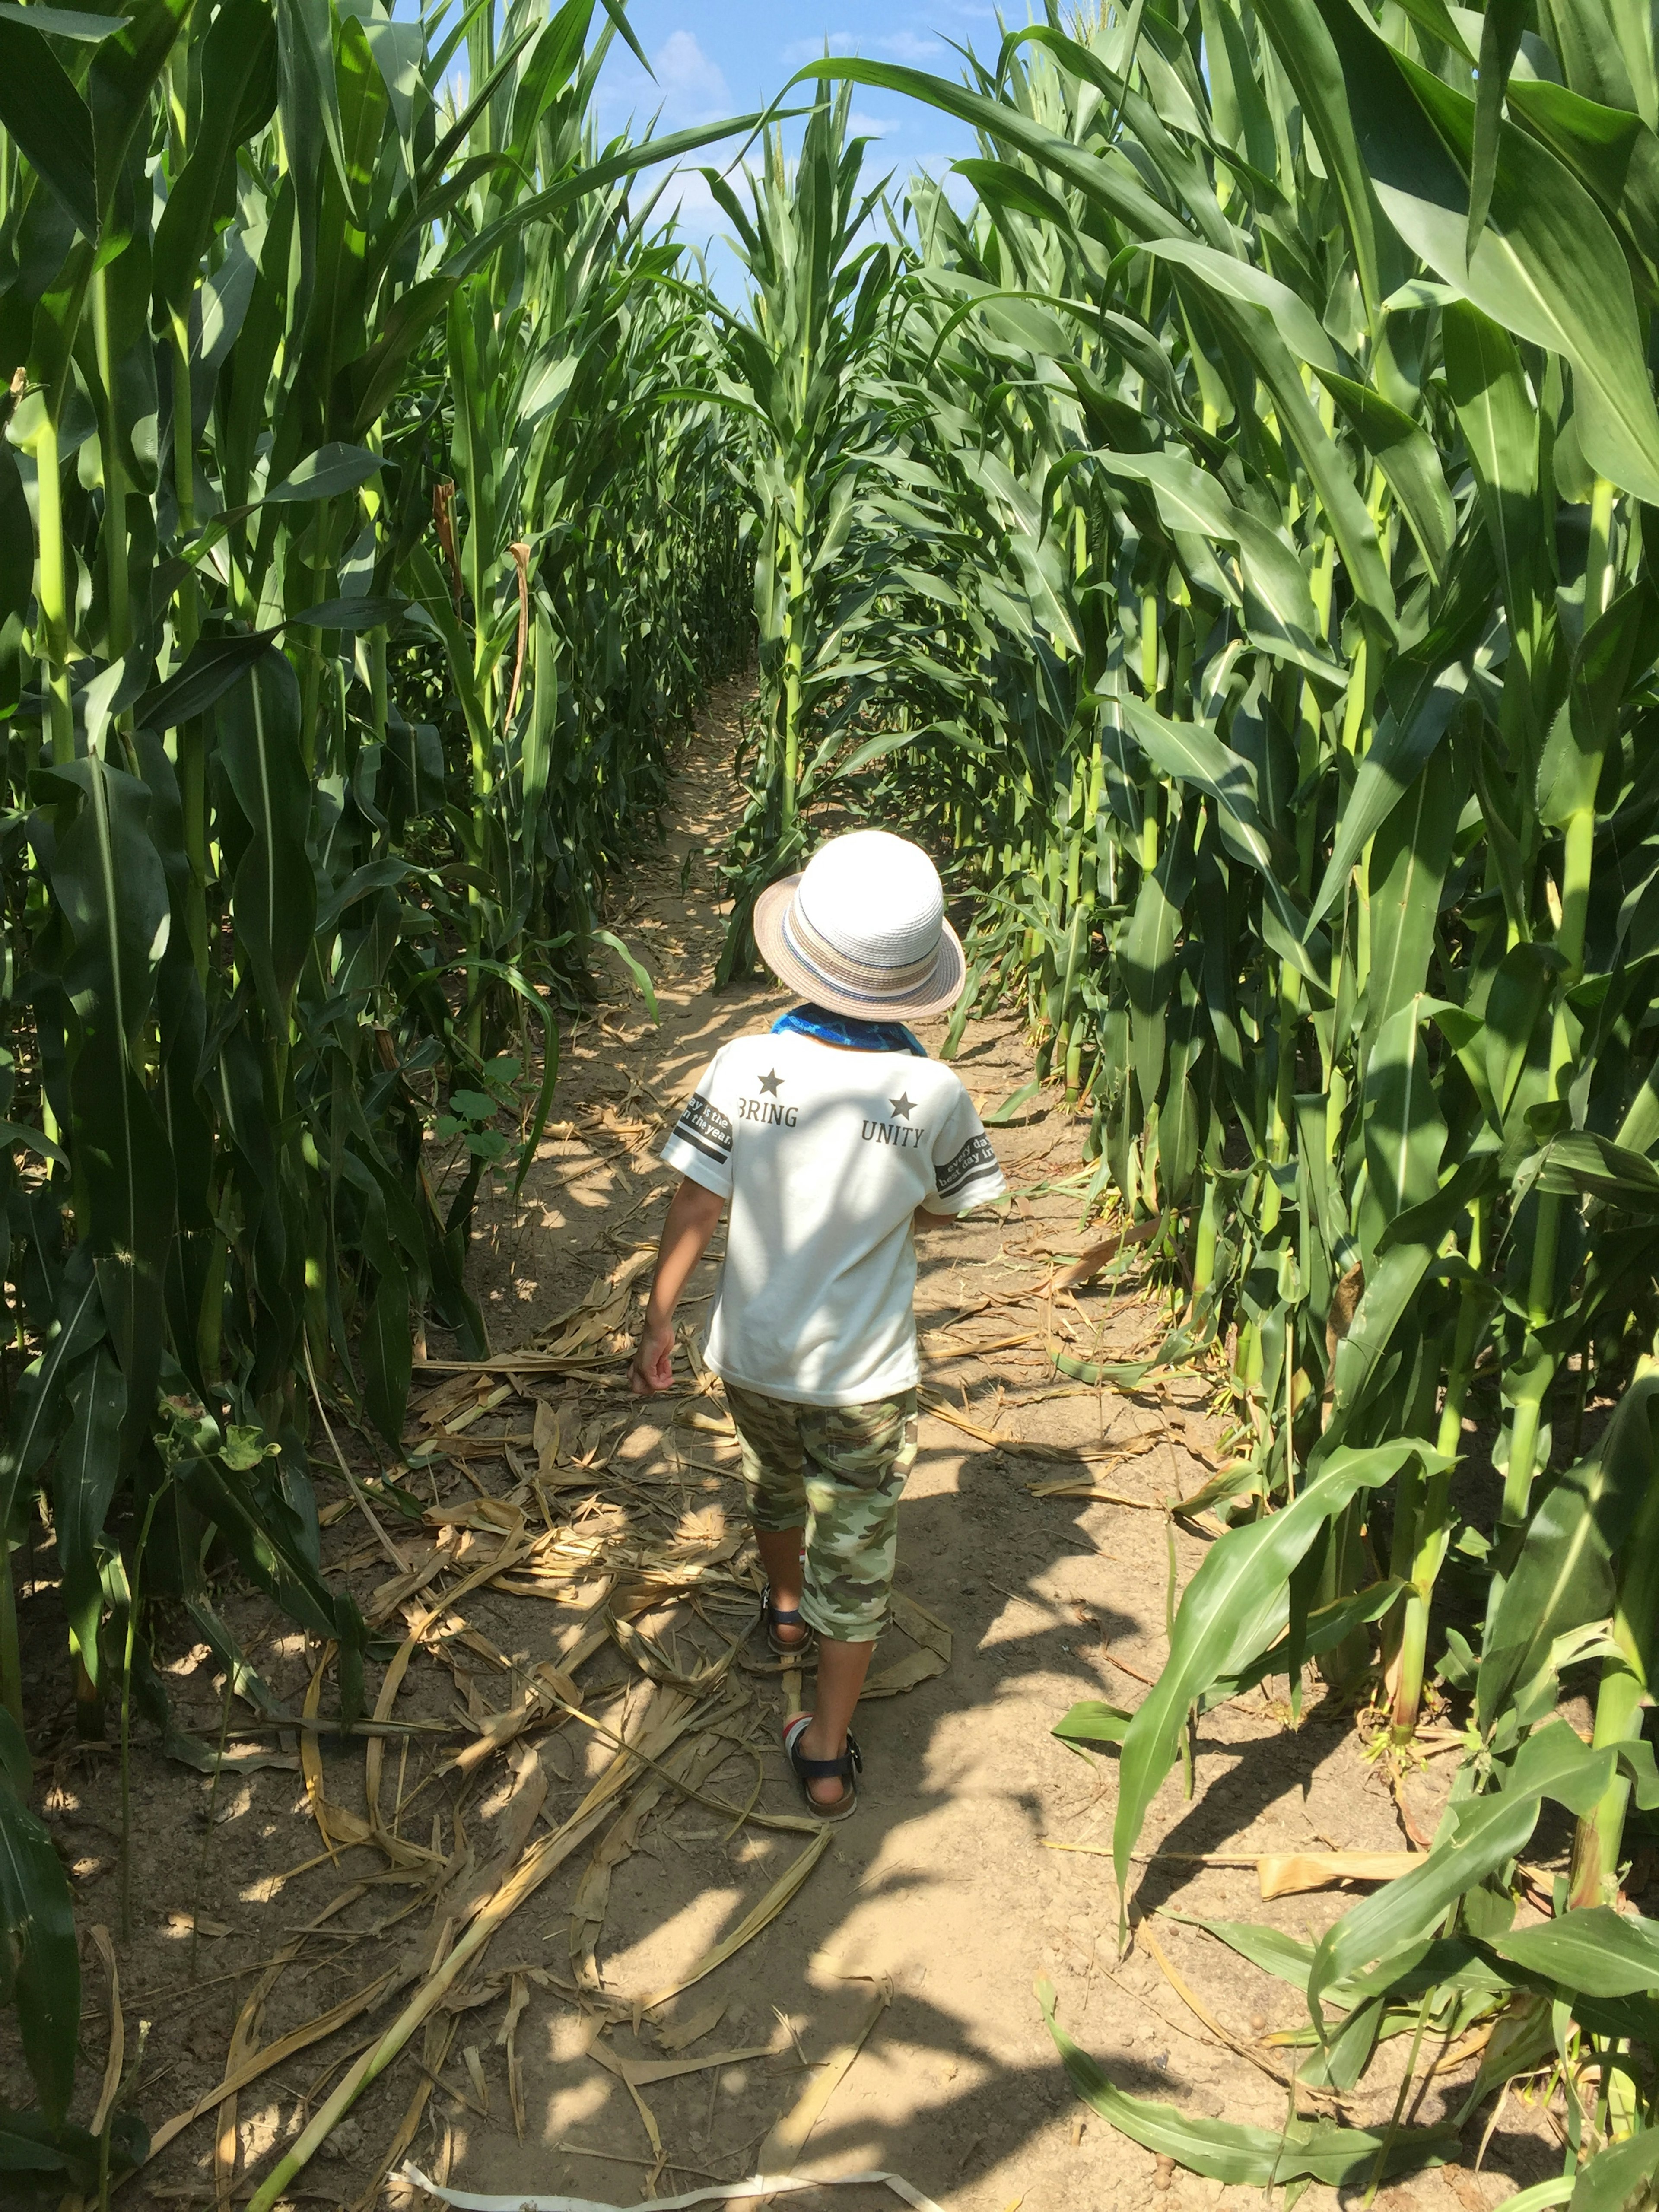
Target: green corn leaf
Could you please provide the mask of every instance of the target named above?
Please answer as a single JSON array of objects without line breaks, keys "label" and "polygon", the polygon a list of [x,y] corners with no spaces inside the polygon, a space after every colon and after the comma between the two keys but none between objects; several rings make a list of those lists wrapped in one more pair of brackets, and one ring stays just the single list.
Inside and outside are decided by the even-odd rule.
[{"label": "green corn leaf", "polygon": [[1646,1991],[1659,1983],[1659,1931],[1650,1921],[1601,1906],[1571,1911],[1557,1919],[1490,1938],[1490,1947],[1500,1957],[1559,1987],[1592,1996],[1617,1996]]},{"label": "green corn leaf", "polygon": [[337,598],[326,600],[287,617],[288,626],[331,630],[355,636],[379,628],[396,626],[412,603],[398,596],[365,598]]},{"label": "green corn leaf", "polygon": [[1193,1922],[1260,1970],[1305,1993],[1307,1979],[1316,1948],[1270,1927],[1256,1923],[1197,1918]]},{"label": "green corn leaf", "polygon": [[1576,814],[1594,807],[1608,744],[1616,738],[1620,703],[1639,689],[1659,650],[1659,596],[1646,579],[1619,596],[1584,634],[1576,657],[1568,708],[1553,723],[1538,765],[1537,807],[1542,822],[1562,827]]},{"label": "green corn leaf", "polygon": [[1352,868],[1444,736],[1467,685],[1467,671],[1460,662],[1431,665],[1403,665],[1390,689],[1395,699],[1370,744],[1340,817],[1332,852],[1311,910],[1308,927],[1315,927],[1342,896]]},{"label": "green corn leaf", "polygon": [[1370,1176],[1369,1192],[1389,1220],[1431,1199],[1438,1189],[1440,1163],[1448,1133],[1439,1108],[1435,1075],[1425,1033],[1425,1016],[1421,998],[1413,996],[1379,1025],[1368,1055],[1364,1091],[1365,1156]]},{"label": "green corn leaf", "polygon": [[1040,222],[1049,222],[1064,232],[1072,229],[1071,216],[1063,202],[1028,173],[1006,163],[979,159],[962,159],[952,163],[952,171],[964,178],[988,204],[1012,210]]},{"label": "green corn leaf", "polygon": [[1342,58],[1315,0],[1263,0],[1256,11],[1275,52],[1296,90],[1304,116],[1318,145],[1328,175],[1338,185],[1368,315],[1375,321],[1386,288],[1380,277],[1379,221],[1375,193],[1345,87]]},{"label": "green corn leaf", "polygon": [[1178,237],[1146,240],[1145,251],[1198,276],[1206,286],[1249,307],[1265,310],[1292,354],[1321,374],[1338,372],[1339,363],[1328,336],[1305,302],[1291,287],[1237,257]]},{"label": "green corn leaf", "polygon": [[1659,2130],[1647,2129],[1602,2148],[1580,2166],[1568,2202],[1573,2212],[1623,2212],[1650,2191],[1653,2176],[1659,2168]]},{"label": "green corn leaf", "polygon": [[1477,70],[1477,90],[1473,137],[1466,253],[1472,259],[1490,209],[1498,158],[1500,123],[1510,72],[1528,20],[1523,0],[1488,0],[1482,16]]},{"label": "green corn leaf", "polygon": [[92,1251],[81,1244],[65,1266],[55,1316],[42,1351],[24,1371],[14,1403],[5,1446],[0,1452],[0,1508],[8,1524],[18,1484],[32,1480],[46,1459],[67,1414],[67,1378],[85,1352],[103,1334],[105,1325]]},{"label": "green corn leaf", "polygon": [[660,1019],[653,984],[647,971],[619,937],[607,929],[597,929],[592,933],[596,940],[607,945],[620,959],[645,1003],[651,1019],[655,1022]]},{"label": "green corn leaf", "polygon": [[1413,1460],[1431,1462],[1436,1456],[1413,1443],[1404,1442],[1364,1449],[1334,1449],[1289,1507],[1262,1520],[1231,1529],[1211,1547],[1182,1598],[1170,1641],[1170,1656],[1156,1685],[1137,1711],[1123,1745],[1113,1840],[1120,1892],[1127,1896],[1129,1862],[1151,1802],[1176,1758],[1187,1711],[1214,1681],[1237,1674],[1269,1647],[1284,1627],[1290,1574],[1326,1524],[1358,1492],[1387,1482]]},{"label": "green corn leaf", "polygon": [[83,1665],[95,1683],[104,1677],[98,1632],[102,1601],[100,1551],[106,1522],[120,1471],[120,1431],[128,1400],[125,1379],[110,1351],[101,1346],[71,1378],[71,1424],[54,1461],[52,1481],[54,1519],[58,1533],[64,1610]]},{"label": "green corn leaf", "polygon": [[[1357,1632],[1378,1620],[1392,1610],[1408,1585],[1392,1576],[1309,1612],[1296,1637],[1288,1634],[1226,1682],[1224,1694],[1231,1697],[1277,1675],[1292,1676],[1305,1661],[1339,1646]],[[1219,1703],[1224,1686],[1217,1684],[1200,1703]]]},{"label": "green corn leaf", "polygon": [[1441,459],[1430,436],[1413,418],[1368,386],[1322,367],[1318,371],[1320,380],[1357,439],[1377,463],[1409,523],[1432,575],[1438,580],[1445,573],[1455,533],[1455,512]]},{"label": "green corn leaf", "polygon": [[264,494],[264,505],[307,502],[331,498],[355,489],[378,474],[385,465],[384,457],[360,447],[338,442],[324,445],[297,465],[280,484]]},{"label": "green corn leaf", "polygon": [[98,198],[101,222],[109,220],[131,143],[142,131],[147,136],[154,94],[194,0],[130,0],[119,31],[98,44],[86,86],[93,124]]},{"label": "green corn leaf", "polygon": [[1445,2162],[1457,2154],[1458,2139],[1454,2129],[1402,2129],[1384,2136],[1324,2122],[1289,2121],[1282,2131],[1203,2118],[1118,2090],[1098,2065],[1075,2045],[1056,2021],[1054,1991],[1046,1981],[1038,1981],[1037,1994],[1044,2017],[1075,2090],[1084,2100],[1131,2140],[1196,2172],[1226,2184],[1267,2189],[1307,2176],[1334,2185]]},{"label": "green corn leaf", "polygon": [[202,92],[200,127],[191,142],[190,155],[170,191],[155,235],[151,260],[156,298],[182,318],[216,225],[228,220],[234,209],[234,170],[235,149],[268,122],[276,101],[276,40],[273,14],[263,0],[234,0],[220,9],[201,48]]},{"label": "green corn leaf", "polygon": [[1486,1632],[1476,1684],[1475,1724],[1489,1734],[1500,1716],[1553,1661],[1558,1638],[1611,1615],[1616,1597],[1615,1563],[1626,1550],[1641,1501],[1655,1475],[1653,1421],[1659,1395],[1659,1366],[1643,1358],[1594,1452],[1574,1466],[1547,1492],[1528,1522],[1522,1547]]},{"label": "green corn leaf", "polygon": [[1368,863],[1371,943],[1370,972],[1367,985],[1367,1026],[1379,1030],[1424,989],[1435,946],[1435,927],[1444,878],[1450,862],[1459,811],[1450,750],[1439,746],[1373,836]]},{"label": "green corn leaf", "polygon": [[1618,225],[1622,241],[1649,272],[1654,270],[1654,240],[1659,237],[1659,136],[1636,113],[1589,100],[1562,84],[1511,77],[1508,88],[1510,111],[1568,167]]},{"label": "green corn leaf", "polygon": [[1553,946],[1523,944],[1514,946],[1502,960],[1486,997],[1482,1037],[1486,1080],[1500,1121],[1506,1118],[1540,1026],[1547,1021],[1553,981],[1564,963]]},{"label": "green corn leaf", "polygon": [[1442,311],[1441,323],[1447,380],[1474,471],[1488,536],[1494,551],[1512,624],[1521,632],[1531,626],[1535,538],[1533,511],[1538,481],[1538,421],[1514,340],[1499,325],[1468,301],[1452,301]]},{"label": "green corn leaf", "polygon": [[1536,1826],[1543,1796],[1553,1797],[1577,1812],[1595,1804],[1612,1777],[1612,1750],[1595,1752],[1582,1743],[1565,1722],[1557,1720],[1535,1731],[1522,1745],[1503,1788],[1492,1795],[1461,1802],[1449,1833],[1443,1828],[1421,1863],[1350,1910],[1321,1941],[1309,1975],[1310,2014],[1319,2022],[1322,1995],[1334,1984],[1426,1936],[1455,1900],[1522,1851]]},{"label": "green corn leaf", "polygon": [[412,1336],[408,1279],[388,1233],[386,1199],[375,1175],[349,1150],[341,1162],[346,1176],[362,1199],[362,1250],[376,1278],[357,1347],[365,1378],[364,1403],[380,1433],[395,1451],[402,1436],[412,1369]]},{"label": "green corn leaf", "polygon": [[1063,1741],[1074,1744],[1121,1743],[1132,1716],[1121,1709],[1102,1701],[1088,1700],[1073,1705],[1050,1732]]},{"label": "green corn leaf", "polygon": [[1620,1146],[1590,1131],[1573,1133],[1551,1140],[1538,1176],[1540,1188],[1567,1196],[1591,1195],[1643,1217],[1659,1212],[1659,1170],[1647,1157]]},{"label": "green corn leaf", "polygon": [[19,0],[0,0],[0,20],[24,24],[35,31],[81,42],[96,43],[123,28],[124,17],[61,9],[44,4],[19,5]]},{"label": "green corn leaf", "polygon": [[275,629],[227,637],[202,640],[191,651],[181,667],[163,683],[143,694],[133,707],[134,721],[138,726],[162,733],[206,712],[242,680],[247,671],[264,658],[277,632]]},{"label": "green corn leaf", "polygon": [[1404,240],[1446,284],[1515,334],[1565,355],[1579,373],[1584,450],[1593,467],[1642,498],[1659,497],[1659,419],[1640,346],[1628,268],[1604,216],[1583,187],[1546,149],[1510,124],[1500,122],[1489,218],[1468,256],[1469,202],[1464,172],[1473,155],[1474,103],[1387,46],[1342,0],[1321,0],[1322,12],[1340,52],[1357,131],[1381,204]]},{"label": "green corn leaf", "polygon": [[57,1164],[70,1165],[69,1157],[61,1146],[48,1138],[39,1129],[6,1121],[0,1122],[0,1146],[21,1145]]},{"label": "green corn leaf", "polygon": [[0,18],[0,119],[27,161],[50,188],[84,236],[95,239],[99,227],[99,207],[91,115],[84,98],[52,52],[42,33],[20,19],[35,14],[32,8],[9,9]]},{"label": "green corn leaf", "polygon": [[252,834],[235,874],[232,903],[237,944],[273,1029],[283,1035],[289,1024],[293,992],[314,935],[315,890],[305,838],[312,799],[301,738],[300,687],[287,660],[269,650],[243,683],[221,700],[216,711],[220,755],[229,783]]},{"label": "green corn leaf", "polygon": [[[18,2011],[24,2053],[49,2128],[62,2127],[73,2089],[80,2014],[80,1972],[69,1884],[46,1830],[28,1809],[15,1777],[27,1778],[31,1765],[27,1748],[9,1712],[0,1707],[0,1753],[5,1770],[0,1779],[0,1936],[13,1950],[9,1995]],[[0,2160],[8,2156],[5,2131],[15,2123],[9,2115],[0,2122]],[[28,2170],[32,2162],[15,2149],[13,2170]],[[55,2170],[45,2161],[36,2170]]]}]

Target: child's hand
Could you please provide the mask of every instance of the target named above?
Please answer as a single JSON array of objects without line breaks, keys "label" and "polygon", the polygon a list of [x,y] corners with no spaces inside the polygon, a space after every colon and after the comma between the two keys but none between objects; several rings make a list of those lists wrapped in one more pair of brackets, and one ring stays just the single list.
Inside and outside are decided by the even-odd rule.
[{"label": "child's hand", "polygon": [[672,1320],[653,1322],[648,1316],[628,1375],[630,1391],[635,1395],[655,1395],[668,1391],[672,1386],[672,1367],[675,1340]]}]

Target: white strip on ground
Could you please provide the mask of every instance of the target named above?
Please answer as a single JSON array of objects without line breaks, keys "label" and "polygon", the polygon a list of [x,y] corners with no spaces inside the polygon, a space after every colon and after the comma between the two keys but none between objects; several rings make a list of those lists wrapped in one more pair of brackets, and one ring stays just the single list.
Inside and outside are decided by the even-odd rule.
[{"label": "white strip on ground", "polygon": [[941,2212],[941,2208],[901,2177],[884,2171],[872,2171],[827,2177],[790,2172],[781,2176],[757,2175],[747,2180],[711,2186],[668,2198],[653,2198],[626,2208],[570,2196],[488,2195],[457,2191],[437,2185],[410,2161],[402,2168],[402,2178],[461,2212],[684,2212],[685,2208],[796,2192],[811,2189],[854,2185],[884,2185],[916,2212]]}]

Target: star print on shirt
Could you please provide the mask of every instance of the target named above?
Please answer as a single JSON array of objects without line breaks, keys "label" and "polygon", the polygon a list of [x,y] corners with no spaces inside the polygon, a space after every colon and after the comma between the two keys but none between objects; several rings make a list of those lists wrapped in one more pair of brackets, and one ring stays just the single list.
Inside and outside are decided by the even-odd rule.
[{"label": "star print on shirt", "polygon": [[784,1079],[779,1077],[775,1069],[759,1079],[759,1089],[761,1092],[775,1097]]},{"label": "star print on shirt", "polygon": [[910,1100],[907,1092],[902,1092],[898,1097],[890,1100],[890,1104],[895,1115],[904,1119],[908,1121],[916,1102]]}]

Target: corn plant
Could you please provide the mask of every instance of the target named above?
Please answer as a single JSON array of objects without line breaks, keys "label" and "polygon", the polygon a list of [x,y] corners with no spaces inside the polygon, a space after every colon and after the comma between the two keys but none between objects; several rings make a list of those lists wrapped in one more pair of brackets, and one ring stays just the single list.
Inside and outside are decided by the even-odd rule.
[{"label": "corn plant", "polygon": [[[1656,295],[1641,183],[1655,129],[1651,33],[1589,8],[1373,15],[1341,0],[1205,1],[1018,32],[963,84],[840,59],[806,70],[925,98],[981,132],[969,216],[913,187],[898,353],[918,392],[905,434],[982,524],[976,741],[894,756],[890,803],[931,817],[992,888],[994,919],[979,941],[992,984],[1023,983],[1042,1044],[1095,1110],[1095,1143],[1122,1203],[1187,1223],[1195,1322],[1237,1322],[1236,1381],[1255,1445],[1204,1493],[1232,1522],[1181,1600],[1164,1675],[1122,1732],[1115,1849],[1121,1886],[1147,1810],[1203,1704],[1313,1659],[1350,1694],[1370,1680],[1398,1742],[1416,1727],[1437,1604],[1449,1685],[1474,1692],[1468,1764],[1426,1867],[1337,1923],[1305,1981],[1322,2064],[1334,2050],[1323,2000],[1361,1968],[1374,1995],[1455,1905],[1468,1941],[1496,1944],[1510,1869],[1548,1797],[1579,1815],[1571,1905],[1598,1913],[1615,1881],[1626,1807],[1659,1797],[1639,1723],[1652,1622],[1646,1367],[1632,1362],[1658,1318],[1649,1234],[1656,1034],[1644,985],[1654,788],[1645,743],[1658,639],[1643,522],[1659,472],[1646,323]],[[1570,2032],[1624,2083],[1573,2139],[1642,2138],[1643,2106],[1592,2003]],[[1451,1477],[1484,1419],[1504,1486],[1495,1528],[1455,1515]],[[1552,1719],[1563,1665],[1601,1668],[1592,1747]],[[1371,2151],[1324,2144],[1304,2170],[1340,2178]],[[1492,2002],[1520,2018],[1536,2002],[1494,1967]],[[1347,2064],[1381,2016],[1349,1999]],[[1613,1398],[1620,1410],[1583,1455],[1586,1408]],[[1598,148],[1641,149],[1614,171]]]},{"label": "corn plant", "polygon": [[[601,872],[629,851],[663,793],[667,730],[743,639],[723,609],[737,515],[708,404],[710,349],[671,246],[626,201],[634,169],[722,134],[599,147],[590,123],[593,83],[612,26],[593,37],[592,0],[398,21],[376,7],[141,0],[114,16],[13,8],[0,26],[0,322],[8,396],[0,456],[0,719],[7,750],[4,1282],[20,1364],[0,1474],[0,1523],[9,1549],[37,1493],[47,1503],[89,1729],[106,1698],[105,1609],[137,1580],[137,1533],[148,1530],[147,1589],[185,1600],[221,1644],[199,1565],[214,1538],[316,1633],[341,1641],[352,1697],[362,1623],[321,1572],[306,1447],[309,1395],[325,1389],[395,1446],[422,1316],[485,1349],[462,1262],[478,1181],[507,1147],[491,1123],[533,1048],[544,1056],[519,1172],[534,1148],[557,1066],[549,979],[579,988]],[[426,1136],[457,1091],[459,1158],[446,1184]],[[0,1690],[18,1705],[9,1574],[0,1577]]]},{"label": "corn plant", "polygon": [[883,194],[863,182],[864,139],[848,137],[850,87],[832,100],[822,90],[808,117],[798,161],[787,162],[780,126],[767,127],[760,173],[749,179],[749,207],[732,185],[711,169],[702,173],[736,234],[733,242],[751,287],[745,316],[716,309],[724,339],[720,392],[736,421],[753,577],[760,678],[759,739],[748,808],[732,848],[734,904],[719,978],[746,971],[754,956],[748,921],[756,893],[805,857],[801,811],[817,793],[821,771],[855,725],[868,671],[849,647],[868,599],[854,546],[870,495],[871,431],[878,426],[869,386],[872,353],[893,266],[885,242],[859,240]]}]

